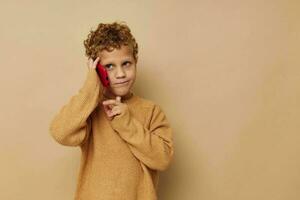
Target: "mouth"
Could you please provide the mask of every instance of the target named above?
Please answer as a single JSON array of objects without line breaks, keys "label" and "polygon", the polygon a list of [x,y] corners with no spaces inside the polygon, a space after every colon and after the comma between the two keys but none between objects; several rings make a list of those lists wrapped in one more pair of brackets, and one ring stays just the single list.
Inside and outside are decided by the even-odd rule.
[{"label": "mouth", "polygon": [[126,81],[119,83],[115,83],[115,85],[124,85],[128,83],[130,81]]}]

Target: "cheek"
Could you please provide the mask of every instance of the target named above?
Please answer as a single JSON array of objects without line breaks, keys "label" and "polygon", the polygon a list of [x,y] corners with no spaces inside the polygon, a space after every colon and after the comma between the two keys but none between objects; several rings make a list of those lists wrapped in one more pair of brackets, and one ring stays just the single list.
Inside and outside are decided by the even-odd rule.
[{"label": "cheek", "polygon": [[128,73],[129,76],[134,79],[136,75],[136,70],[134,68],[132,71],[131,69]]},{"label": "cheek", "polygon": [[109,80],[110,81],[111,81],[113,76],[111,72],[107,72],[107,73]]},{"label": "cheek", "polygon": [[[126,75],[129,79],[134,80],[135,80],[136,76],[136,70],[134,69],[132,70],[130,70],[126,72]],[[113,72],[109,71],[107,71],[108,76],[110,83],[112,79],[113,80],[114,80],[113,76],[114,78]]]}]

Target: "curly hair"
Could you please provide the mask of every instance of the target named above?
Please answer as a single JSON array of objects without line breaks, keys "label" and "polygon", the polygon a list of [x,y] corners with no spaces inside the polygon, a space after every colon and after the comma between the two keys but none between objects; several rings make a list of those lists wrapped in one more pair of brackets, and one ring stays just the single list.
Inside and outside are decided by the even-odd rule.
[{"label": "curly hair", "polygon": [[95,58],[99,55],[97,54],[103,50],[105,50],[110,51],[116,48],[120,49],[122,45],[129,45],[132,49],[133,56],[136,61],[137,61],[138,48],[138,45],[129,28],[125,23],[126,22],[115,22],[111,23],[106,23],[108,24],[100,23],[95,31],[91,30],[90,31],[86,40],[84,40],[85,51],[85,55],[89,57],[90,58],[97,59]]}]

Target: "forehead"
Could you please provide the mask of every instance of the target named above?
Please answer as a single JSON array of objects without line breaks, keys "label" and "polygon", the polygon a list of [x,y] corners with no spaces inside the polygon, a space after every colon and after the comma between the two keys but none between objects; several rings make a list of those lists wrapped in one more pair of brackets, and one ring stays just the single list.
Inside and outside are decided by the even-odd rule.
[{"label": "forehead", "polygon": [[120,49],[115,48],[111,51],[103,50],[99,53],[101,61],[106,62],[112,61],[116,61],[122,59],[129,58],[133,58],[133,55],[132,48],[131,48],[128,46],[122,45]]}]

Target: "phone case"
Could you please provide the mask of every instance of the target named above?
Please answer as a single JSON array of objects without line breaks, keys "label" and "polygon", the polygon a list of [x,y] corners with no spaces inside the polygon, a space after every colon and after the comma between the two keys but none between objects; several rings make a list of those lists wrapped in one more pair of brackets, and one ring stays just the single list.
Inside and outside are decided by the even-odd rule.
[{"label": "phone case", "polygon": [[97,72],[100,78],[101,82],[104,87],[108,87],[110,85],[107,71],[106,70],[103,65],[102,65],[98,62],[96,69]]}]

